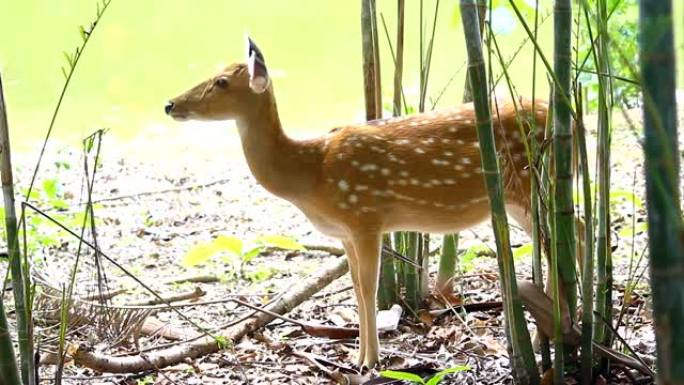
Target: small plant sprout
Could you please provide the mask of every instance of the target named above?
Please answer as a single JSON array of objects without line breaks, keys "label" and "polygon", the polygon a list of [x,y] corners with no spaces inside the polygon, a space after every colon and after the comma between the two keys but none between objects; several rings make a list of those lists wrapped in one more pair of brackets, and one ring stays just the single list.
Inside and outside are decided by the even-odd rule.
[{"label": "small plant sprout", "polygon": [[438,385],[443,379],[447,375],[464,371],[470,370],[470,367],[466,365],[459,365],[438,372],[428,379],[427,381],[418,375],[413,373],[400,371],[395,371],[389,370],[380,372],[381,377],[406,381],[413,384],[430,385]]}]

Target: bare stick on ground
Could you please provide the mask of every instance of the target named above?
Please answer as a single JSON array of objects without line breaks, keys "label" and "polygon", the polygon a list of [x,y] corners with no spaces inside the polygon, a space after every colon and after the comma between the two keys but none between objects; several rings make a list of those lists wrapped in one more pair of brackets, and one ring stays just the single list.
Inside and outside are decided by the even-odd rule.
[{"label": "bare stick on ground", "polygon": [[[220,351],[219,343],[213,338],[206,337],[199,340],[146,354],[120,357],[110,356],[105,354],[82,350],[77,350],[73,355],[75,363],[101,372],[122,373],[131,373],[162,368],[180,363],[187,359],[191,359]],[[348,266],[345,258],[340,258],[335,261],[333,266],[301,284],[294,287],[285,295],[267,307],[269,311],[280,314],[287,313],[348,271]],[[233,342],[269,323],[275,318],[271,315],[262,312],[222,332],[221,336]]]}]

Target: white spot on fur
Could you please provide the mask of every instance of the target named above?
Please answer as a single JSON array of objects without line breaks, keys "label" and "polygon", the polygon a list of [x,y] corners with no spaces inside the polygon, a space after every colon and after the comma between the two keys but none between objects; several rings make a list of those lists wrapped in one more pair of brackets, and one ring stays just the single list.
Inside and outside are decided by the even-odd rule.
[{"label": "white spot on fur", "polygon": [[348,198],[349,203],[354,204],[358,202],[358,196],[354,194],[350,194]]},{"label": "white spot on fur", "polygon": [[425,151],[422,149],[418,147],[414,149],[415,152],[419,154],[425,154]]},{"label": "white spot on fur", "polygon": [[390,175],[391,172],[390,171],[388,168],[383,168],[380,170],[381,174],[386,176]]},{"label": "white spot on fur", "polygon": [[444,182],[444,184],[449,185],[453,185],[455,184],[455,180],[453,179],[446,179],[442,182]]},{"label": "white spot on fur", "polygon": [[463,164],[472,164],[472,160],[469,158],[463,157],[465,158],[461,158],[460,161]]},{"label": "white spot on fur", "polygon": [[375,164],[365,164],[361,166],[360,170],[365,172],[369,171],[373,171],[378,169],[378,166]]},{"label": "white spot on fur", "polygon": [[398,173],[403,177],[408,177],[409,175],[410,174],[406,171],[403,170]]},{"label": "white spot on fur", "polygon": [[442,166],[447,166],[451,163],[449,161],[437,159],[431,159],[432,164]]},{"label": "white spot on fur", "polygon": [[344,180],[340,180],[339,182],[338,180],[338,185],[339,189],[343,191],[347,191],[349,190],[349,186],[348,182]]},{"label": "white spot on fur", "polygon": [[419,185],[419,180],[415,178],[411,178],[410,180],[410,184],[413,185]]},{"label": "white spot on fur", "polygon": [[366,185],[358,184],[360,185],[356,185],[355,188],[356,191],[364,191],[368,190],[369,187]]}]

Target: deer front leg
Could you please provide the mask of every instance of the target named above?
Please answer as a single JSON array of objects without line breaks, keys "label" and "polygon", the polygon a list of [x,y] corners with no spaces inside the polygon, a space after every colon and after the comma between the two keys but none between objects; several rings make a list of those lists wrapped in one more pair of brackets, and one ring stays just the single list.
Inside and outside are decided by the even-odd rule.
[{"label": "deer front leg", "polygon": [[365,322],[365,315],[363,299],[361,295],[358,269],[359,265],[353,243],[349,241],[343,241],[343,245],[346,253],[355,296],[357,300],[357,309],[359,321],[359,335],[360,347],[357,361],[357,365],[361,366],[365,357],[365,336],[366,330],[364,326]]},{"label": "deer front leg", "polygon": [[360,326],[361,344],[361,352],[364,352],[362,364],[371,368],[377,363],[379,356],[379,342],[377,333],[376,318],[376,299],[378,286],[381,243],[381,234],[357,234],[352,237],[352,242],[355,250],[359,288],[359,304],[363,303],[360,307],[360,318],[362,322]]}]

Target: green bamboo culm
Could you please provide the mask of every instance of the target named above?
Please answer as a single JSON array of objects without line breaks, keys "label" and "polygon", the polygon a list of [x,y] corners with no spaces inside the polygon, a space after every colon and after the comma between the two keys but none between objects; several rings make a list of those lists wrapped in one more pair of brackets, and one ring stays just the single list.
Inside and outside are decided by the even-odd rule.
[{"label": "green bamboo culm", "polygon": [[[366,120],[374,120],[382,117],[382,106],[379,49],[379,38],[377,28],[376,5],[375,0],[361,0],[361,22],[364,89]],[[382,309],[389,308],[397,299],[397,291],[393,258],[382,257],[381,262],[379,283],[377,296],[378,306]],[[391,241],[389,236],[383,236],[383,246],[391,247]]]},{"label": "green bamboo culm", "polygon": [[567,101],[570,100],[571,56],[572,17],[571,0],[556,0],[554,7],[554,71],[559,84],[554,87],[554,133],[553,137],[555,178],[555,206],[556,232],[553,236],[553,240],[558,246],[559,269],[568,304],[570,315],[573,321],[577,302],[577,288],[575,266],[575,225],[573,195],[572,146],[573,139],[572,135],[571,108]]},{"label": "green bamboo culm", "polygon": [[477,132],[480,145],[481,162],[492,213],[492,221],[496,243],[507,332],[510,345],[512,371],[516,384],[539,384],[539,375],[536,365],[526,321],[524,317],[520,298],[518,294],[505,209],[503,187],[500,174],[492,124],[486,72],[482,51],[481,37],[479,27],[477,5],[474,0],[461,0],[460,5],[461,16],[465,37],[468,56],[468,70],[477,120]]},{"label": "green bamboo culm", "polygon": [[458,238],[458,234],[447,234],[443,236],[441,254],[439,262],[438,274],[436,282],[436,292],[448,298],[453,292],[453,280],[456,268],[457,260]]},{"label": "green bamboo culm", "polygon": [[[4,290],[0,291],[0,384],[15,385],[21,384],[19,377],[19,370],[14,355],[14,349],[12,343],[12,336],[10,332],[5,311],[5,305],[1,294]],[[7,122],[7,114],[5,110],[5,99],[2,87],[2,77],[0,76],[0,154],[2,157],[2,166],[5,166],[5,162],[9,162],[9,141],[9,136]],[[5,182],[7,178],[9,185],[9,191],[12,187],[12,167],[9,163],[6,170],[4,167],[0,171],[2,178],[3,195],[6,193]],[[15,215],[14,220],[15,224],[11,227],[6,222],[7,234],[12,229],[14,233],[15,250],[18,251],[17,236],[16,232],[17,228],[16,219]],[[13,276],[13,282],[18,286],[24,287],[21,282],[17,282],[16,277]],[[19,262],[19,257],[11,263]],[[19,308],[17,305],[17,317],[18,319]],[[4,283],[0,288],[4,289]],[[14,199],[12,199],[12,206],[14,203]],[[10,173],[6,173],[9,169]]]},{"label": "green bamboo culm", "polygon": [[[446,234],[443,239],[441,256],[440,257],[438,275],[436,283],[437,291],[443,295],[451,294],[453,291],[453,279],[456,271],[457,259],[457,251],[459,235],[457,232],[452,234]],[[481,37],[483,32],[485,23],[487,4],[487,0],[477,0],[478,10],[478,20]],[[466,74],[462,103],[468,103],[472,102],[472,94],[468,77]]]},{"label": "green bamboo culm", "polygon": [[[403,263],[405,291],[405,298],[407,306],[414,312],[416,312],[422,300],[420,297],[420,273],[416,267],[410,264]],[[404,232],[404,241],[406,253],[405,255],[410,258],[415,262],[419,262],[419,257],[422,252],[422,237],[420,233],[416,232]]]},{"label": "green bamboo culm", "polygon": [[[35,374],[32,313],[29,297],[30,289],[27,261],[22,257],[19,246],[18,229],[15,205],[9,135],[2,83],[0,78],[0,172],[3,197],[5,204],[5,228],[7,236],[7,247],[9,259],[9,267],[12,278],[12,290],[14,294],[16,313],[18,342],[20,354],[20,371],[22,380],[25,385],[33,385],[37,383]],[[3,355],[12,352],[5,349]],[[7,365],[12,366],[12,364],[3,362],[2,366]]]},{"label": "green bamboo culm", "polygon": [[[608,53],[608,47],[609,41],[607,24],[608,20],[606,0],[599,0],[596,5],[597,9],[596,15],[598,30],[594,54],[597,65],[596,72],[608,74],[610,76],[598,76],[598,124],[597,163],[598,175],[597,179],[598,201],[597,205],[598,223],[598,234],[596,246],[597,266],[597,279],[596,302],[595,307],[603,319],[612,320],[612,260],[610,242],[610,155],[611,133],[612,87],[610,61]],[[610,345],[606,324],[599,320],[595,320],[595,326],[596,332],[595,339],[598,343]],[[602,371],[607,371],[606,363],[604,359]]]},{"label": "green bamboo culm", "polygon": [[[398,302],[399,294],[396,278],[396,273],[394,263],[394,259],[392,255],[388,255],[383,252],[381,258],[382,256],[379,284],[379,288],[377,296],[379,309],[389,309],[394,304]],[[383,246],[391,247],[391,241],[390,234],[383,234]]]},{"label": "green bamboo culm", "polygon": [[675,57],[673,33],[672,4],[670,0],[641,0],[639,5],[640,53],[641,81],[644,102],[643,106],[645,166],[651,281],[657,352],[658,383],[665,385],[684,384],[684,296],[684,246],[682,242],[684,235],[680,206],[679,187],[679,159],[675,90]]},{"label": "green bamboo culm", "polygon": [[586,131],[584,126],[582,109],[583,102],[581,87],[577,87],[578,96],[576,105],[578,109],[577,138],[580,160],[580,168],[582,179],[581,184],[583,192],[585,228],[584,235],[584,247],[582,265],[582,335],[580,360],[582,384],[591,384],[593,376],[593,353],[594,319],[593,313],[594,279],[593,236],[593,218],[591,192],[586,139]]}]

